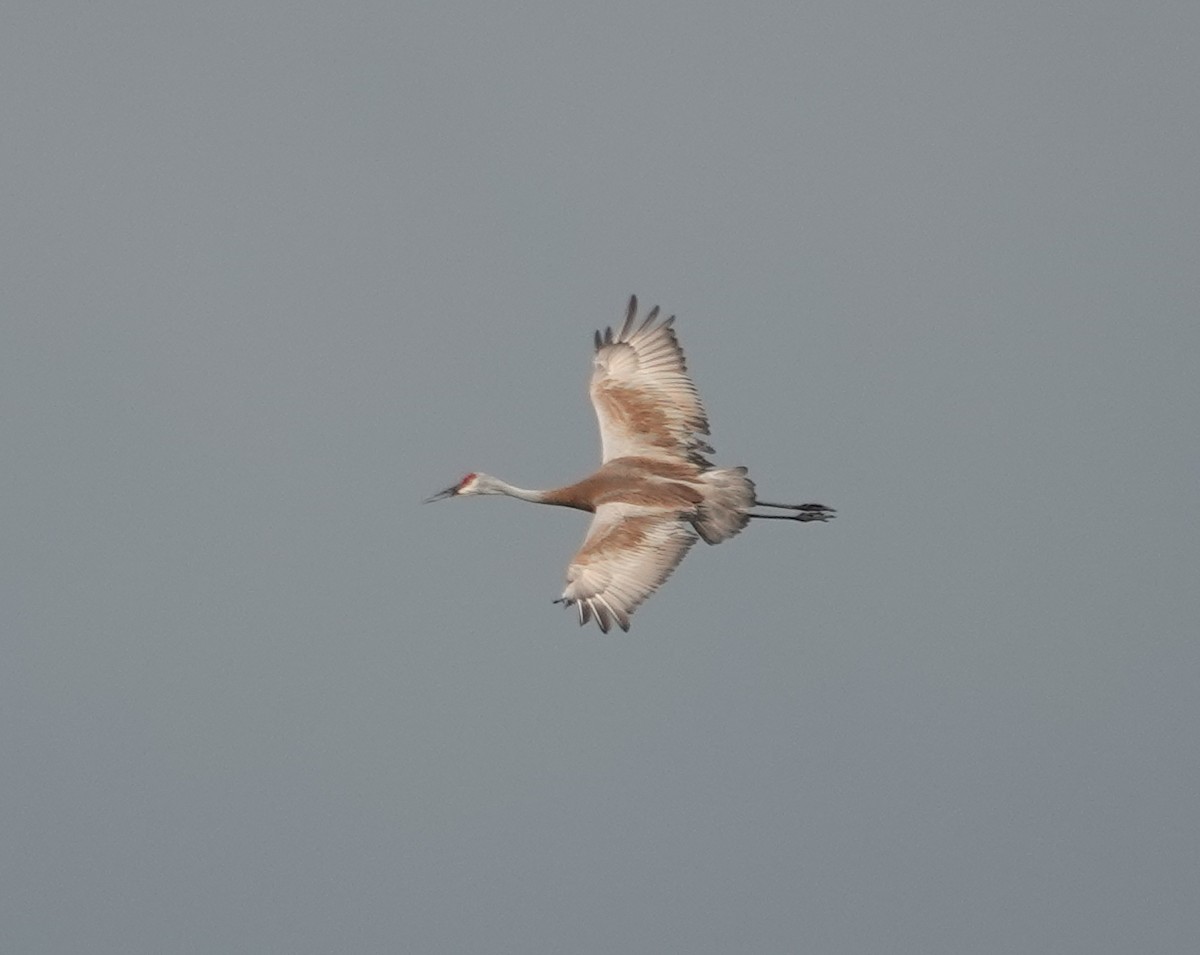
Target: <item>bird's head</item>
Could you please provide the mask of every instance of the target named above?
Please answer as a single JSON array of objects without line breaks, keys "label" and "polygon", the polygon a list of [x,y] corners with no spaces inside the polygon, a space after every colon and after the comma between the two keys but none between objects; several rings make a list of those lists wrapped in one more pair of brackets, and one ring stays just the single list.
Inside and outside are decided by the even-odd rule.
[{"label": "bird's head", "polygon": [[472,472],[467,474],[456,484],[426,499],[424,503],[428,503],[452,497],[494,493],[499,493],[494,479],[485,474]]}]

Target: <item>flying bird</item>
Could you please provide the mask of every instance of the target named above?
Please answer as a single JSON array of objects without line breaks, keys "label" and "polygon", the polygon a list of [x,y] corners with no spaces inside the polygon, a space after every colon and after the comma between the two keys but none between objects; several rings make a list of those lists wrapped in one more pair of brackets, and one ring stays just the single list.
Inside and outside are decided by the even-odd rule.
[{"label": "flying bird", "polygon": [[[483,494],[501,494],[527,501],[579,509],[594,515],[582,546],[567,566],[565,591],[555,602],[577,608],[581,627],[594,619],[605,634],[613,624],[628,632],[631,613],[667,579],[698,538],[713,546],[739,533],[752,518],[828,522],[835,510],[816,503],[792,505],[760,502],[745,467],[717,468],[703,455],[715,453],[706,440],[709,424],[673,329],[674,315],[660,322],[657,305],[637,324],[637,297],[632,295],[620,331],[595,332],[590,394],[601,432],[602,464],[598,471],[577,483],[551,490],[525,490],[483,473],[473,472],[424,502]],[[786,514],[755,514],[755,507],[794,512]]]}]

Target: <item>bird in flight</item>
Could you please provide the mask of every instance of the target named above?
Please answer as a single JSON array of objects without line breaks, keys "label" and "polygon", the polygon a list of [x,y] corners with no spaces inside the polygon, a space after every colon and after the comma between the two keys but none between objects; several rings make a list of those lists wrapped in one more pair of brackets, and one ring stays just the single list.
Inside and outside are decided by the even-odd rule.
[{"label": "bird in flight", "polygon": [[[594,515],[582,546],[567,566],[565,591],[555,603],[576,607],[581,626],[594,619],[605,634],[615,624],[628,632],[631,613],[667,579],[698,538],[713,546],[739,533],[752,518],[824,523],[834,516],[834,509],[813,503],[793,505],[760,502],[745,467],[717,468],[703,455],[715,453],[705,439],[709,432],[708,421],[673,329],[674,315],[660,322],[657,305],[638,324],[636,296],[631,296],[624,322],[618,331],[596,332],[590,392],[602,439],[602,467],[576,484],[550,490],[525,490],[483,473],[473,472],[424,502],[483,494],[501,494],[527,501],[579,509]],[[756,514],[754,507],[793,512],[784,514]]]}]

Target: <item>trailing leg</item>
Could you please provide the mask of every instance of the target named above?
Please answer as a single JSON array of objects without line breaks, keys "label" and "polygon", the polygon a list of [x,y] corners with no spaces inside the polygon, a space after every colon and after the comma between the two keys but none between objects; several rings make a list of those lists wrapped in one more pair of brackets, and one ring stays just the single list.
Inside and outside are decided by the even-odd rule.
[{"label": "trailing leg", "polygon": [[811,522],[815,521],[826,522],[836,516],[834,509],[819,504],[811,503],[799,505],[787,505],[756,501],[754,506],[796,511],[794,514],[782,514],[778,515],[749,513],[748,518],[767,519],[792,520],[802,522]]}]

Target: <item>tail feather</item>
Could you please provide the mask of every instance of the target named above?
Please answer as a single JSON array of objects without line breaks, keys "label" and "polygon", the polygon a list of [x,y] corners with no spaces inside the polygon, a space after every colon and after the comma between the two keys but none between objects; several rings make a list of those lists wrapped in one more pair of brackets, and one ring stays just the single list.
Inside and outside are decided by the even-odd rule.
[{"label": "tail feather", "polygon": [[719,543],[739,533],[749,521],[748,512],[755,504],[755,485],[746,475],[748,470],[744,467],[713,469],[703,473],[699,479],[707,486],[704,502],[699,506],[699,511],[692,523],[703,540],[710,545]]}]

